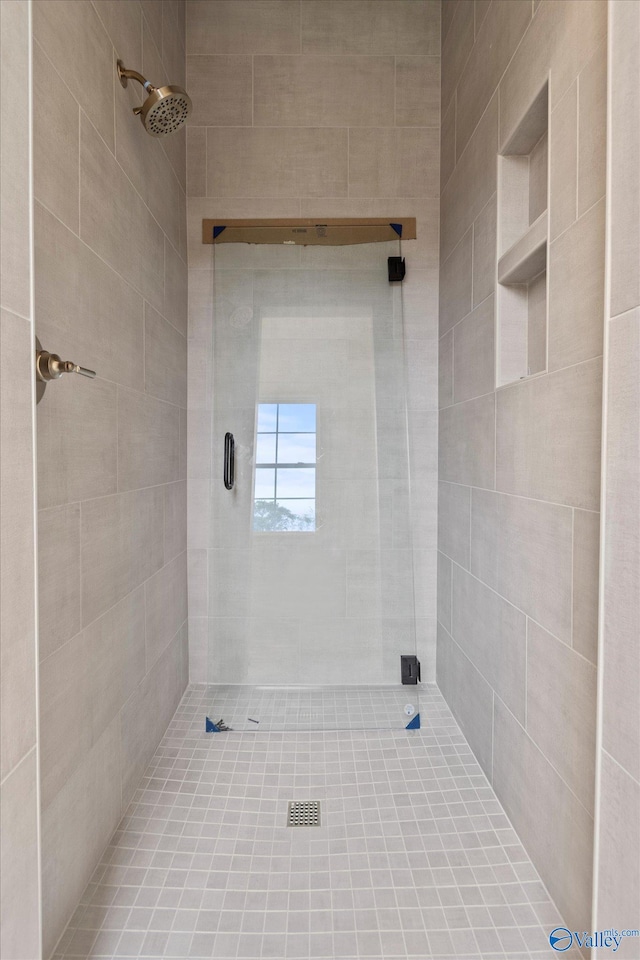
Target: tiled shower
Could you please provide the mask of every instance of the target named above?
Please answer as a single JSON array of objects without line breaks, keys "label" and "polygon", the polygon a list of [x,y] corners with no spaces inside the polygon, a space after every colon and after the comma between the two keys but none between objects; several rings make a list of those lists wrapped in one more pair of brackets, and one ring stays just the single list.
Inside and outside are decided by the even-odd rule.
[{"label": "tiled shower", "polygon": [[[2,407],[1,960],[89,958],[289,958],[467,960],[609,956],[611,946],[583,944],[588,931],[627,930],[614,955],[640,958],[640,631],[640,2],[621,0],[0,0],[2,35]],[[284,221],[321,232],[338,218],[345,224],[396,223],[393,240],[337,246],[225,242],[227,224]],[[134,112],[150,91],[118,82],[117,60],[156,83],[186,88],[194,107],[186,125],[170,136],[150,137]],[[96,372],[96,379],[64,374],[35,404],[34,336],[44,348]],[[288,802],[319,800],[319,826],[287,827]],[[235,436],[235,486],[223,484],[225,432]],[[418,656],[421,683],[400,684],[400,655]],[[406,279],[389,283],[387,257],[405,259]]]}]

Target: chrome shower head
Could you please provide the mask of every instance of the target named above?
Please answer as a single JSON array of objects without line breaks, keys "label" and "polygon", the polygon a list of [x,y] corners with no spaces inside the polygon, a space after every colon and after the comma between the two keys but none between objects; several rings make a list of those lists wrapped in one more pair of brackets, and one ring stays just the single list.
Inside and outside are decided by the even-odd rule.
[{"label": "chrome shower head", "polygon": [[147,98],[141,106],[134,108],[133,112],[140,117],[144,127],[151,136],[162,137],[172,133],[179,129],[186,120],[192,108],[192,101],[184,89],[176,85],[168,85],[160,87],[155,87],[141,75],[137,71],[126,69],[122,61],[118,59],[117,66],[118,76],[123,87],[127,87],[129,79],[134,79],[141,84],[148,94]]}]

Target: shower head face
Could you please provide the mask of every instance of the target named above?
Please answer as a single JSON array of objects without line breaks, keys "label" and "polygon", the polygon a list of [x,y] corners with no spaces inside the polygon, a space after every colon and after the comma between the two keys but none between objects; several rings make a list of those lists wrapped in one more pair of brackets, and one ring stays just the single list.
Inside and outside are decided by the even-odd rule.
[{"label": "shower head face", "polygon": [[150,135],[156,137],[163,137],[175,132],[185,123],[192,108],[192,101],[184,89],[175,85],[168,85],[153,89],[140,109],[140,118],[145,128]]}]

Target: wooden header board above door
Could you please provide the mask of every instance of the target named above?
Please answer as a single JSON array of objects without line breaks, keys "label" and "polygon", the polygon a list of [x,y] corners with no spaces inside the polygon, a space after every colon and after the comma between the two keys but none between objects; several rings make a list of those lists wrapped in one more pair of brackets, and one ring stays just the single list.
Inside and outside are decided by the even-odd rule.
[{"label": "wooden header board above door", "polygon": [[310,245],[348,245],[416,238],[416,218],[383,219],[379,218],[348,218],[320,220],[314,219],[287,219],[221,220],[207,219],[202,220],[204,244],[233,243]]}]

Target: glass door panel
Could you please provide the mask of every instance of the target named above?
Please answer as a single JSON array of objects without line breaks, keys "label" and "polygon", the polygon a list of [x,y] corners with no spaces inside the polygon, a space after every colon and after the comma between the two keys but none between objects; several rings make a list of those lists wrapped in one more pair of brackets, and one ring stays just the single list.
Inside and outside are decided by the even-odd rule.
[{"label": "glass door panel", "polygon": [[[401,655],[415,655],[414,596],[401,285],[388,280],[387,257],[399,255],[399,241],[334,247],[235,244],[213,245],[213,455],[209,544],[208,679],[216,712],[234,729],[403,728],[416,716],[418,686],[401,686]],[[228,491],[221,480],[224,437],[229,430],[235,437],[235,486]]]}]

